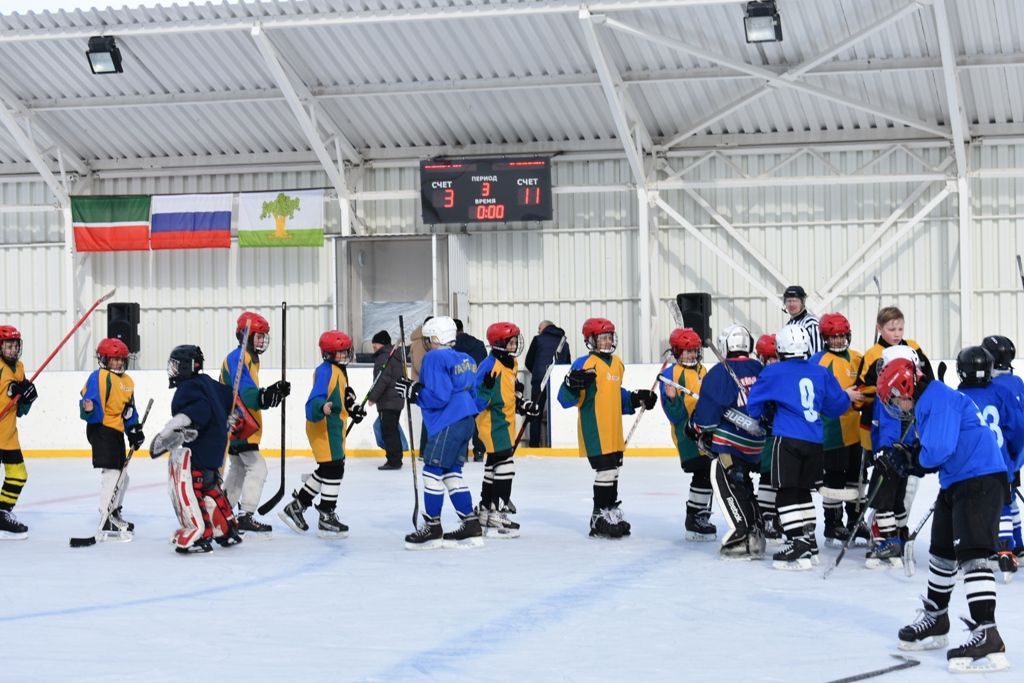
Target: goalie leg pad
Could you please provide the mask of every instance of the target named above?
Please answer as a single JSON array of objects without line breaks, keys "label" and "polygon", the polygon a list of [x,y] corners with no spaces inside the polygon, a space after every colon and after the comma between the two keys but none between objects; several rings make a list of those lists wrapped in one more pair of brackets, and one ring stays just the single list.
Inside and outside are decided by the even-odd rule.
[{"label": "goalie leg pad", "polygon": [[174,449],[169,460],[169,491],[172,503],[179,521],[180,527],[176,533],[173,540],[178,549],[186,550],[208,533],[205,512],[197,497],[192,474],[190,449]]},{"label": "goalie leg pad", "polygon": [[[726,455],[715,460],[712,465],[712,485],[721,510],[729,526],[729,531],[723,536],[722,545],[726,546],[733,541],[746,537],[752,527],[756,526],[757,517],[751,479],[745,467]],[[728,463],[722,461],[728,459]]]}]

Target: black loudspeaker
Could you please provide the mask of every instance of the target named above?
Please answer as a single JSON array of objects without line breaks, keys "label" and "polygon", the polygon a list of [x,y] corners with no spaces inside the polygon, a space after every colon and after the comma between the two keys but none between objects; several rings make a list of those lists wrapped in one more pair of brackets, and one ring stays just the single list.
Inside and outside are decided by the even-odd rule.
[{"label": "black loudspeaker", "polygon": [[676,296],[677,304],[682,314],[684,326],[694,329],[706,346],[711,339],[711,331],[710,318],[712,314],[711,309],[711,295],[707,293],[681,293]]},{"label": "black loudspeaker", "polygon": [[140,319],[140,305],[136,303],[109,303],[107,309],[107,338],[118,338],[125,343],[131,353],[138,353],[140,349],[140,341],[138,330]]}]

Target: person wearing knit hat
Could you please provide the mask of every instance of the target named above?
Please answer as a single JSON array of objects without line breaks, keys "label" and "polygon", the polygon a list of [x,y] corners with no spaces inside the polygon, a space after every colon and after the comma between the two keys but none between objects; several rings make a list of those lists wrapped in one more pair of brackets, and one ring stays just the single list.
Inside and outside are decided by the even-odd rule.
[{"label": "person wearing knit hat", "polygon": [[390,334],[384,329],[373,335],[372,340],[374,369],[373,374],[374,380],[368,395],[368,404],[376,406],[379,415],[381,434],[387,461],[377,469],[382,470],[401,470],[403,457],[402,436],[400,425],[400,415],[405,402],[394,390],[396,380],[403,375],[401,355],[393,350]]}]

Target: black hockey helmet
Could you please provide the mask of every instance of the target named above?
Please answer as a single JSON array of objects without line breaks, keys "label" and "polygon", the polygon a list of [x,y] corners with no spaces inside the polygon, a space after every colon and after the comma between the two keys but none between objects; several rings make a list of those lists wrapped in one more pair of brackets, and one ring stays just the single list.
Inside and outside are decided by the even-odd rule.
[{"label": "black hockey helmet", "polygon": [[1013,343],[1009,338],[999,335],[989,335],[984,338],[981,345],[991,354],[994,360],[994,369],[1005,371],[1013,370],[1011,364],[1015,357],[1015,347]]},{"label": "black hockey helmet", "polygon": [[170,387],[175,387],[199,373],[203,370],[204,356],[199,346],[192,345],[179,345],[172,350],[169,356],[167,370]]},{"label": "black hockey helmet", "polygon": [[980,346],[969,346],[961,350],[956,359],[956,369],[961,382],[961,386],[974,387],[987,386],[991,382],[993,363],[993,357],[986,349]]}]

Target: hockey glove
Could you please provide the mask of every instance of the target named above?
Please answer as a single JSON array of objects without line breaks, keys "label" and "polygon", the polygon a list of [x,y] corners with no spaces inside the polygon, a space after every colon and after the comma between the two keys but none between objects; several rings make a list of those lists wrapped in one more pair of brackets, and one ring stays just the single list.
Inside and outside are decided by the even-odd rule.
[{"label": "hockey glove", "polygon": [[483,386],[487,389],[493,389],[496,383],[497,378],[497,374],[493,372],[489,372],[483,375],[482,382]]},{"label": "hockey glove", "polygon": [[259,391],[259,405],[261,409],[273,408],[279,406],[283,399],[290,394],[290,383],[283,381],[278,381]]},{"label": "hockey glove", "polygon": [[696,442],[700,438],[701,432],[697,426],[692,420],[688,420],[684,425],[683,430],[686,437]]},{"label": "hockey glove", "polygon": [[525,397],[525,385],[521,381],[517,380],[515,382],[515,393],[516,397],[521,399]]},{"label": "hockey glove", "polygon": [[565,377],[564,382],[565,387],[571,392],[576,393],[592,385],[596,380],[596,372],[592,370],[573,369],[569,371]]},{"label": "hockey glove", "polygon": [[140,425],[136,424],[126,429],[125,432],[126,437],[131,449],[136,450],[142,446],[145,440],[145,436]]},{"label": "hockey glove", "polygon": [[355,424],[359,424],[366,416],[367,412],[363,406],[357,404],[347,409],[349,416]]},{"label": "hockey glove", "polygon": [[874,462],[881,470],[885,475],[906,478],[908,474],[910,466],[907,457],[906,449],[893,447],[888,447],[882,449],[874,454]]},{"label": "hockey glove", "polygon": [[357,398],[356,394],[354,390],[351,386],[346,386],[345,392],[344,403],[346,410],[351,410],[353,406],[355,406],[357,402]]},{"label": "hockey glove", "polygon": [[8,394],[11,398],[16,395],[20,395],[19,404],[24,406],[31,405],[38,397],[37,391],[35,386],[30,380],[25,380],[18,382],[13,382],[9,385]]},{"label": "hockey glove", "polygon": [[541,410],[540,404],[528,399],[524,400],[517,401],[517,407],[516,409],[519,414],[528,417],[539,417]]},{"label": "hockey glove", "polygon": [[395,391],[401,396],[406,399],[411,403],[416,404],[419,392],[423,389],[423,385],[408,378],[403,377],[396,380]]},{"label": "hockey glove", "polygon": [[653,409],[656,404],[657,396],[654,392],[646,389],[642,389],[640,390],[636,390],[630,393],[630,401],[633,408],[638,408],[642,405],[646,411]]},{"label": "hockey glove", "polygon": [[697,444],[698,452],[705,457],[715,457],[711,450],[711,446],[714,431],[709,429],[703,431],[698,435]]}]

